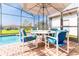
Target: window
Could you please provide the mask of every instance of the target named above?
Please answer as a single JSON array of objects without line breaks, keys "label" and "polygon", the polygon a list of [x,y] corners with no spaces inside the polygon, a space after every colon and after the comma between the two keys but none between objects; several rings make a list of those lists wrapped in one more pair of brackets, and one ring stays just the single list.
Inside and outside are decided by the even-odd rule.
[{"label": "window", "polygon": [[[9,30],[16,30],[17,33],[17,29],[19,29],[22,25],[24,29],[27,24],[27,27],[32,27],[34,23],[34,21],[33,16],[29,13],[25,12],[27,11],[22,10],[22,7],[18,4],[13,3],[10,3],[6,4],[1,4],[0,9],[0,29],[7,31],[6,30],[8,31]],[[1,11],[1,7],[2,9],[2,14]],[[4,34],[6,33],[1,33]],[[22,13],[21,14],[21,12],[22,12]],[[27,22],[26,23],[26,21],[27,21]],[[0,32],[1,32],[1,31],[0,30]],[[8,33],[9,32],[7,32],[7,33]]]},{"label": "window", "polygon": [[63,26],[69,26],[69,19],[65,20],[63,20]]},{"label": "window", "polygon": [[1,3],[0,5],[0,14],[1,12]]},{"label": "window", "polygon": [[75,12],[74,14],[68,15],[64,17],[63,18],[63,29],[69,30],[69,35],[72,35],[77,36],[77,16]]},{"label": "window", "polygon": [[16,26],[20,26],[20,17],[8,15],[2,15],[2,26],[13,26],[11,25]]},{"label": "window", "polygon": [[69,25],[72,26],[77,26],[77,16],[73,16],[75,17],[69,19]]},{"label": "window", "polygon": [[2,4],[2,13],[5,14],[17,15],[20,16],[21,14],[20,15],[21,11],[20,10],[15,8],[8,5]]},{"label": "window", "polygon": [[33,24],[33,19],[32,18],[22,17],[22,21],[21,24],[22,28],[25,28],[26,32],[30,32],[32,30]]},{"label": "window", "polygon": [[59,28],[60,26],[60,18],[54,18],[56,19],[52,19],[52,28]]}]

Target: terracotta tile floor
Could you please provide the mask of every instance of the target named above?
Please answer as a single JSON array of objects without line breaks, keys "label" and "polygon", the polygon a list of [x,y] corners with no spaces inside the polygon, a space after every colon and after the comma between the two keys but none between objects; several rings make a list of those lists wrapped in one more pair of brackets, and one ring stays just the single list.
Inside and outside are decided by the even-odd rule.
[{"label": "terracotta tile floor", "polygon": [[[52,49],[48,48],[50,49],[45,49],[44,44],[45,43],[39,43],[38,48],[27,51],[29,48],[26,46],[23,47],[22,44],[16,44],[4,46],[0,47],[0,56],[54,56],[56,52],[56,50],[54,46],[52,45],[50,45],[50,48],[52,46],[54,48]],[[76,47],[76,48],[72,50],[73,46],[75,46],[75,43],[74,42],[70,42],[70,48],[71,46],[70,50],[71,50],[69,54],[66,53],[60,50],[59,49],[59,54],[60,56],[64,56],[68,55],[69,56],[79,55],[79,45],[77,46]]]}]

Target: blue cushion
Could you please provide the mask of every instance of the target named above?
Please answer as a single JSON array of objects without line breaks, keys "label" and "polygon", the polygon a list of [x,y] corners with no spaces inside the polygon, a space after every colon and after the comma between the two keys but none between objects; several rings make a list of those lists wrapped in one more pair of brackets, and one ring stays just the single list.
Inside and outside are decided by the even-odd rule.
[{"label": "blue cushion", "polygon": [[[66,32],[68,31],[61,30],[56,32],[58,33],[58,45],[60,46],[64,46],[64,41],[66,37]],[[48,38],[48,42],[54,44],[56,44],[56,39],[54,38]],[[57,36],[57,35],[56,34],[56,36]]]},{"label": "blue cushion", "polygon": [[58,44],[60,47],[65,45],[65,43],[61,43],[63,44]]},{"label": "blue cushion", "polygon": [[66,32],[65,31],[61,31],[58,36],[58,38],[59,42],[57,43],[62,44],[66,37]]},{"label": "blue cushion", "polygon": [[[56,44],[56,40],[51,38],[48,38],[48,42],[52,44]],[[57,45],[61,46],[60,47],[65,45],[64,41],[63,43]]]},{"label": "blue cushion", "polygon": [[36,39],[36,36],[29,36],[24,38],[24,42],[26,42],[31,41]]},{"label": "blue cushion", "polygon": [[48,42],[51,43],[56,44],[56,40],[52,38],[48,38]]}]

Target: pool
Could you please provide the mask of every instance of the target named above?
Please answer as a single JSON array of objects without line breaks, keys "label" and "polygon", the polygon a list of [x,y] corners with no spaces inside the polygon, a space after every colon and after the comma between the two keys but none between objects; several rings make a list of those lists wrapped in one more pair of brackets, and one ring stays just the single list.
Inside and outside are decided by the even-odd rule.
[{"label": "pool", "polygon": [[9,44],[21,42],[19,40],[19,36],[13,35],[9,35],[7,36],[0,36],[0,45],[5,44]]}]

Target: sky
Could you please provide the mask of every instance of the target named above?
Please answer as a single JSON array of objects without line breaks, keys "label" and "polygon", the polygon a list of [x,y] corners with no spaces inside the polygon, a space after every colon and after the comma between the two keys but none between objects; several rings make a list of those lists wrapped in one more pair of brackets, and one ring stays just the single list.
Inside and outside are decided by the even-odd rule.
[{"label": "sky", "polygon": [[[26,20],[29,20],[27,21],[33,25],[34,25],[34,20],[33,16],[32,16],[24,11],[22,11],[22,15],[23,17],[22,18],[20,17],[21,11],[18,9],[11,7],[12,6],[19,8],[21,9],[22,7],[18,4],[8,4],[11,5],[11,6],[5,5],[7,4],[2,4],[2,26],[14,25],[18,25],[17,26],[22,24],[20,23],[22,23]],[[43,18],[40,14],[40,16],[38,15],[33,15],[35,16],[35,23],[38,23],[38,17],[39,16],[39,20],[42,21],[42,17]],[[12,15],[7,15],[7,14],[11,14]],[[20,22],[21,20],[22,22]],[[14,15],[14,16],[13,17],[13,15]],[[16,17],[16,15],[17,15],[17,16]]]},{"label": "sky", "polygon": [[[21,23],[23,23],[25,20],[28,20],[29,23],[31,23],[32,25],[34,25],[34,17],[24,11],[22,11],[22,17],[19,16],[21,15],[21,11],[19,9],[21,9],[22,7],[20,6],[20,4],[13,4],[13,3],[9,3],[7,6],[6,4],[2,4],[2,26],[8,26],[8,25],[17,25],[18,26],[18,25],[21,25]],[[38,22],[38,15],[34,15],[35,16],[35,23],[37,23]],[[42,21],[42,16],[40,14],[39,19],[40,19],[40,21]],[[16,8],[13,8],[13,7],[16,7]],[[16,9],[16,8],[19,8],[19,9]],[[8,6],[9,4],[10,6]],[[13,7],[10,7],[13,6]],[[1,7],[0,10],[1,10]],[[11,14],[11,15],[8,15]],[[1,11],[0,12],[1,13]],[[0,17],[1,18],[1,17]],[[1,19],[0,20],[1,20]],[[22,22],[21,22],[22,21]],[[1,22],[0,23],[1,23]]]},{"label": "sky", "polygon": [[[2,4],[2,26],[7,26],[7,25],[20,25],[21,22],[20,21],[22,19],[22,21],[27,20],[29,19],[29,22],[32,22],[33,20],[32,19],[34,18],[32,16],[23,11],[22,11],[22,15],[23,17],[20,17],[21,14],[21,11],[19,9],[17,9],[4,4]],[[10,5],[18,8],[21,8],[19,4],[10,4]],[[10,16],[9,14],[11,14]],[[27,16],[29,16],[27,17]],[[1,12],[0,12],[1,13]],[[8,15],[7,15],[8,14]],[[14,16],[13,16],[14,15]],[[0,18],[1,18],[1,17]],[[1,19],[0,20],[1,20]]]}]

